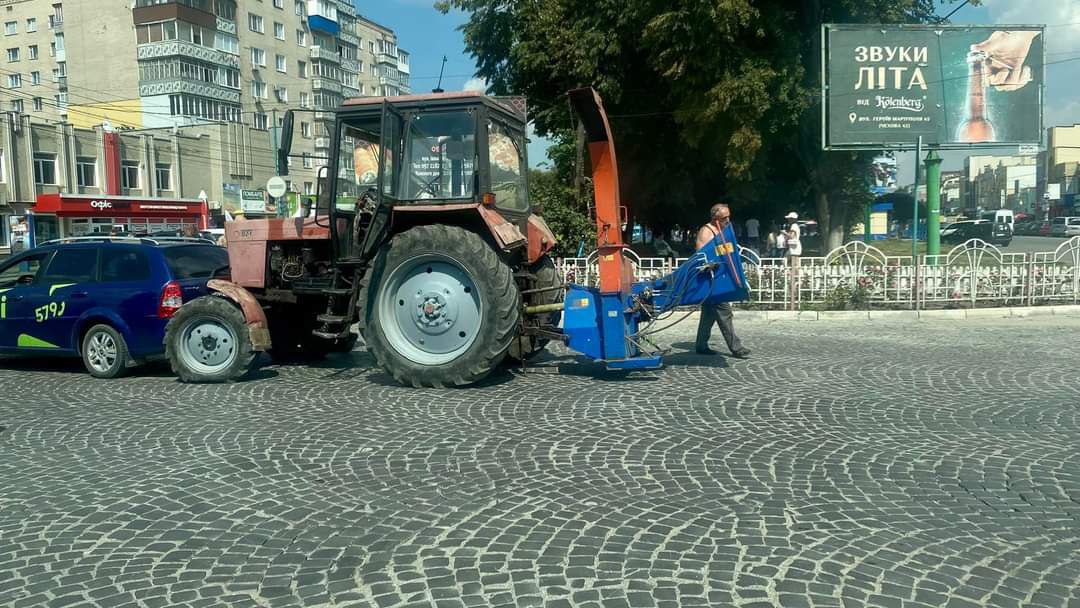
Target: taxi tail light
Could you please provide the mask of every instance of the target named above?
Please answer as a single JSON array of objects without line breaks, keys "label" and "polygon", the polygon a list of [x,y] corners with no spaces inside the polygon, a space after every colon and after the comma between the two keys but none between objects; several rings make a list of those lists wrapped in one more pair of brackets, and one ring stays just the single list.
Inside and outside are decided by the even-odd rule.
[{"label": "taxi tail light", "polygon": [[159,319],[170,319],[183,304],[182,293],[181,287],[177,282],[173,281],[166,284],[162,291],[158,312]]}]

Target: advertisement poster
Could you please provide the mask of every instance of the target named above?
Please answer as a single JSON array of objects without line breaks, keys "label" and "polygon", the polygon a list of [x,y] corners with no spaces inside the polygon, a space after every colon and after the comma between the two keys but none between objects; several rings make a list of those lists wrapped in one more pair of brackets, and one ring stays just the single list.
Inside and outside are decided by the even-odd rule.
[{"label": "advertisement poster", "polygon": [[242,190],[241,197],[243,213],[254,213],[261,214],[266,212],[266,198],[263,190]]},{"label": "advertisement poster", "polygon": [[232,183],[223,183],[222,209],[231,214],[235,214],[241,207],[241,188],[240,184]]},{"label": "advertisement poster", "polygon": [[890,154],[882,154],[874,158],[871,165],[871,175],[870,179],[871,187],[871,192],[879,196],[897,191],[898,166],[894,156]]},{"label": "advertisement poster", "polygon": [[367,142],[359,141],[357,145],[354,149],[354,169],[356,178],[358,184],[370,187],[376,186],[378,175],[378,145]]},{"label": "advertisement poster", "polygon": [[825,25],[824,148],[914,148],[917,137],[922,136],[925,144],[956,148],[1001,145],[1037,144],[1041,142],[1045,35],[1042,26],[977,26]]}]

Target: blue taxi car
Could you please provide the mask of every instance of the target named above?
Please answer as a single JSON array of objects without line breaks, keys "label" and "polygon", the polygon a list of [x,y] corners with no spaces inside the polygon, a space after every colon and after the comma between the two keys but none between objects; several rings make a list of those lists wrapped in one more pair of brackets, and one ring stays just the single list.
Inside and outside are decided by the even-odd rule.
[{"label": "blue taxi car", "polygon": [[207,294],[207,280],[228,271],[228,251],[204,241],[186,239],[88,238],[53,241],[0,262],[0,355],[60,355],[81,357],[90,375],[101,378],[116,378],[134,365],[164,356],[163,339],[167,322],[183,303]]}]

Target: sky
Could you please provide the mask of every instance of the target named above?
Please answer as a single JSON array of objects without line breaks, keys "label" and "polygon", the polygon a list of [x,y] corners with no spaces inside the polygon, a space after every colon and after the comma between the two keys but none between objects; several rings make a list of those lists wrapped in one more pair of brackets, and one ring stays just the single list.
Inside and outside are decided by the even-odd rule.
[{"label": "sky", "polygon": [[[445,91],[484,90],[486,82],[475,77],[476,63],[466,52],[462,34],[457,28],[468,20],[464,12],[456,11],[444,15],[433,8],[434,0],[356,0],[357,9],[361,15],[393,29],[397,35],[399,47],[410,53],[411,82],[413,94],[429,92],[438,85],[443,56],[447,59],[442,87]],[[531,166],[538,166],[545,161],[548,142],[530,133],[531,142],[528,151]]]},{"label": "sky", "polygon": [[[1046,25],[1046,81],[1044,103],[1044,125],[1048,127],[1080,123],[1080,0],[983,0],[982,6],[961,8],[950,20],[957,24],[979,24]],[[897,157],[899,170],[898,181],[900,185],[908,185],[914,182],[914,153],[899,153]],[[970,153],[962,151],[943,152],[943,170],[962,170],[964,158]],[[1010,147],[977,152],[1001,155],[1017,154],[1016,147]],[[938,13],[944,15],[953,9],[947,6]]]},{"label": "sky", "polygon": [[[1047,63],[1076,59],[1046,67],[1045,126],[1080,123],[1080,0],[983,0],[980,7],[962,7],[950,20],[958,24],[1046,24]],[[448,91],[484,88],[484,83],[475,77],[475,62],[465,51],[462,33],[456,28],[466,21],[465,14],[457,11],[444,15],[433,8],[434,0],[356,0],[360,14],[395,29],[401,47],[411,52],[412,86],[414,94],[429,91],[437,85],[443,55],[447,60],[442,88]],[[911,184],[914,176],[913,153],[899,153],[898,157],[900,185]],[[548,142],[533,136],[529,148],[530,165],[536,166],[545,161]],[[967,152],[944,152],[943,170],[961,169]],[[1015,154],[1015,147],[989,151],[995,154]],[[953,8],[946,4],[938,13],[945,14]]]}]

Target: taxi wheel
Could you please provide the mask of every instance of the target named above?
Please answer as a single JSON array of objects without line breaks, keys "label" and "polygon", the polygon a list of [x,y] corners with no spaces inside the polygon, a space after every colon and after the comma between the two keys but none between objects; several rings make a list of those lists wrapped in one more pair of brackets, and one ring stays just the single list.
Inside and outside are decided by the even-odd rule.
[{"label": "taxi wheel", "polygon": [[85,335],[82,342],[81,351],[84,364],[90,374],[95,378],[108,379],[120,377],[127,371],[129,359],[128,347],[121,334],[109,325],[94,325]]}]

